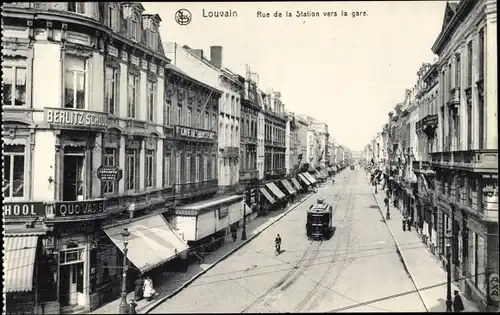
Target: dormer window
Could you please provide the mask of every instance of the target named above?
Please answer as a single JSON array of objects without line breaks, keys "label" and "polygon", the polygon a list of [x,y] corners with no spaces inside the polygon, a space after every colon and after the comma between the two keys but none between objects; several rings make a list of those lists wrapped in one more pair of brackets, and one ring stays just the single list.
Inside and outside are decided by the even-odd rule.
[{"label": "dormer window", "polygon": [[157,50],[158,40],[158,36],[155,28],[152,26],[148,34],[149,34],[149,38],[148,43],[150,47],[154,50]]},{"label": "dormer window", "polygon": [[68,2],[68,11],[80,14],[84,14],[86,13],[85,8],[85,2]]},{"label": "dormer window", "polygon": [[133,41],[138,41],[138,21],[136,17],[137,16],[132,16],[130,22],[129,35],[130,39],[135,40]]},{"label": "dormer window", "polygon": [[107,26],[112,29],[115,30],[117,30],[119,10],[118,12],[117,8],[112,4],[111,3],[108,7],[107,22]]}]

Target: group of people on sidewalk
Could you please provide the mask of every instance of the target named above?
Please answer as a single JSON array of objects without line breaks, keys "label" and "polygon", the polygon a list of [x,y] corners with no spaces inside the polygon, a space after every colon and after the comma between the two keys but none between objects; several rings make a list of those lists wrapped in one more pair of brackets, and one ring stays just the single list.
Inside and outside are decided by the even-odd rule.
[{"label": "group of people on sidewalk", "polygon": [[[453,312],[461,312],[465,310],[463,302],[458,290],[454,290],[454,296],[452,302]],[[390,200],[393,193],[388,189],[386,189],[385,192],[384,204],[387,210],[386,219],[390,219]],[[413,224],[413,220],[407,215],[403,214],[402,219],[402,230],[405,231],[407,230],[411,232],[411,229]],[[399,201],[397,197],[393,197],[393,207],[399,210]],[[382,188],[384,190],[385,188],[385,182]],[[373,183],[373,178],[372,181]]]}]

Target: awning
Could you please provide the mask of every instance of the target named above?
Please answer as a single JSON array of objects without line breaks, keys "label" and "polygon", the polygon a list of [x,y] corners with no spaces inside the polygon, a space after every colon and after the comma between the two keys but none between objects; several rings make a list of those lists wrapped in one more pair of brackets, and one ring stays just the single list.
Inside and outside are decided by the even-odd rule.
[{"label": "awning", "polygon": [[298,182],[296,178],[291,178],[291,180],[295,187],[299,190],[303,189],[302,188],[302,187],[299,182]]},{"label": "awning", "polygon": [[309,180],[310,183],[311,181],[311,184],[315,184],[317,182],[316,180],[311,174],[307,173],[303,173],[305,177]]},{"label": "awning", "polygon": [[292,186],[288,180],[284,179],[282,180],[281,181],[284,186],[288,191],[291,195],[296,194],[296,191]]},{"label": "awning", "polygon": [[312,184],[310,182],[303,174],[302,172],[300,175],[299,173],[299,177],[300,177],[303,182],[304,180],[304,183],[308,186]]},{"label": "awning", "polygon": [[275,200],[267,190],[263,187],[262,188],[261,186],[260,191],[272,205],[273,204],[275,203]]},{"label": "awning", "polygon": [[267,183],[266,186],[278,199],[282,199],[286,197],[284,193],[273,183],[271,182],[272,183]]},{"label": "awning", "polygon": [[33,290],[34,284],[34,271],[39,235],[44,233],[28,233],[26,234],[6,234],[4,238],[5,254],[5,267],[4,271],[5,277],[5,292],[29,292]]},{"label": "awning", "polygon": [[151,216],[140,218],[134,221],[106,227],[102,227],[104,231],[117,247],[123,252],[124,246],[124,239],[121,234],[126,227],[131,235],[127,237],[128,245],[128,259],[143,273],[164,263],[176,257],[176,255],[186,251],[189,247],[185,241],[175,231],[168,223],[161,214],[156,214]]}]

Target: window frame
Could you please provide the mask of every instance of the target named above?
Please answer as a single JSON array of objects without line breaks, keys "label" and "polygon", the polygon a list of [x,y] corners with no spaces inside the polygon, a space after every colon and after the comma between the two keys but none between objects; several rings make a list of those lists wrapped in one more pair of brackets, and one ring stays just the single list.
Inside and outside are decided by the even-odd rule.
[{"label": "window frame", "polygon": [[[115,148],[104,148],[103,151],[103,165],[106,166],[117,166],[118,168],[119,158],[119,149]],[[114,181],[102,181],[101,184],[101,191],[103,195],[113,195],[118,193],[118,182]],[[114,163],[110,165],[107,161],[109,156],[112,156]],[[105,186],[111,187],[111,191],[107,191]],[[109,151],[113,151],[111,153],[107,152]]]},{"label": "window frame", "polygon": [[[132,119],[137,119],[139,115],[138,110],[139,90],[140,82],[140,78],[139,74],[132,72],[128,72],[127,81],[127,118]],[[130,95],[132,88],[134,93],[134,97],[131,99]],[[134,104],[130,104],[130,102],[133,99]],[[133,81],[134,85],[131,85],[131,81]],[[131,115],[132,113],[132,106],[133,108],[133,115]],[[130,79],[133,78],[133,80]]]},{"label": "window frame", "polygon": [[200,154],[197,154],[195,158],[195,182],[200,182]]},{"label": "window frame", "polygon": [[[89,109],[89,82],[89,68],[88,64],[89,62],[89,58],[75,55],[71,54],[66,54],[64,58],[64,63],[63,65],[64,69],[63,92],[63,108],[85,110]],[[67,107],[66,104],[67,95],[66,94],[67,87],[66,87],[68,75],[68,72],[72,72],[73,78],[73,91],[76,91],[75,88],[77,86],[79,75],[83,74],[84,82],[84,95],[83,108],[77,108],[78,93],[74,93],[73,98],[73,102],[72,107]],[[73,58],[83,60],[83,70],[79,69],[69,68],[68,69],[66,59]]]},{"label": "window frame", "polygon": [[[139,162],[140,158],[140,150],[136,148],[125,148],[125,192],[134,192],[139,190],[138,184],[140,175],[139,167],[140,168]],[[133,158],[134,171],[133,174],[130,171],[130,167],[131,163],[129,159]],[[133,175],[133,181],[130,181],[130,175]],[[132,182],[133,187],[129,187]]]},{"label": "window frame", "polygon": [[155,180],[156,178],[155,173],[156,169],[155,164],[156,154],[156,150],[152,149],[146,149],[145,152],[145,170],[144,187],[147,189],[151,189],[155,188]]},{"label": "window frame", "polygon": [[[4,80],[2,82],[2,87],[5,92],[5,69],[10,67],[11,71],[11,97],[10,104],[5,103],[2,96],[2,106],[9,108],[26,108],[28,103],[28,92],[28,64],[26,58],[16,58],[8,56],[4,56],[4,59],[2,63],[3,75]],[[24,69],[25,73],[24,80],[24,85],[25,89],[24,94],[24,104],[16,105],[17,83],[17,69]]]},{"label": "window frame", "polygon": [[[2,195],[5,201],[19,201],[27,199],[27,189],[26,176],[28,164],[28,157],[27,146],[23,144],[7,144],[7,142],[2,150],[2,154],[4,158],[4,162],[5,164],[8,156],[10,160],[10,168],[9,170],[10,174],[9,179],[5,179],[5,170],[3,173],[3,178]],[[23,156],[23,171],[22,196],[13,196],[14,190],[14,181],[16,181],[14,178],[14,171],[15,163],[14,163],[15,156]],[[7,198],[5,195],[6,188],[10,189],[9,190],[9,195]],[[22,152],[16,152],[15,147],[18,147],[22,149]],[[11,151],[5,151],[8,147],[12,147],[15,149]],[[8,186],[6,187],[7,182]]]},{"label": "window frame", "polygon": [[169,99],[165,99],[164,118],[164,125],[169,126],[171,126],[171,119],[172,101]]},{"label": "window frame", "polygon": [[192,127],[193,123],[192,125],[192,109],[191,107],[187,107],[186,118],[186,126],[188,127]]},{"label": "window frame", "polygon": [[169,187],[172,185],[171,174],[172,173],[171,170],[172,161],[171,154],[166,154],[163,159],[164,161],[163,165],[164,169],[163,171],[164,175],[163,174],[164,178],[163,183],[164,187]]},{"label": "window frame", "polygon": [[[110,65],[106,65],[105,68],[105,112],[111,115],[116,116],[118,113],[117,109],[119,108],[118,104],[119,104],[118,100],[119,78],[119,69]],[[108,94],[109,94],[110,85],[113,85],[114,94],[112,108],[113,108],[112,112],[109,102]],[[113,78],[110,80],[108,77],[108,69],[112,69]]]},{"label": "window frame", "polygon": [[[68,2],[68,6],[67,8],[68,12],[72,12],[73,13],[82,15],[86,15],[87,7],[85,2]],[[74,4],[74,11],[70,10],[70,3]],[[78,13],[79,9],[83,9],[84,12],[79,12]],[[79,7],[79,4],[83,6],[81,7]]]},{"label": "window frame", "polygon": [[152,80],[147,80],[147,120],[150,122],[155,122],[156,114],[155,116],[156,104],[157,81],[156,82]]},{"label": "window frame", "polygon": [[129,35],[131,40],[138,42],[140,39],[138,35],[139,21],[135,13],[133,13],[130,19],[130,26]]},{"label": "window frame", "polygon": [[191,154],[187,154],[185,158],[185,169],[184,167],[185,175],[185,181],[184,181],[186,184],[191,183]]},{"label": "window frame", "polygon": [[176,118],[176,124],[178,125],[182,125],[182,117],[183,107],[181,102],[179,102],[177,103]]}]

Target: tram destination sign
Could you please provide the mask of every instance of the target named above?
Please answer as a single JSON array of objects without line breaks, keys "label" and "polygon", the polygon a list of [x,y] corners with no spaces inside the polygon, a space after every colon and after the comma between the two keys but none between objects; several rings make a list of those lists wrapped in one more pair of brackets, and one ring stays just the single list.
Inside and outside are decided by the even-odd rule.
[{"label": "tram destination sign", "polygon": [[2,207],[3,216],[7,218],[26,217],[30,217],[45,216],[45,207],[43,202],[5,202]]},{"label": "tram destination sign", "polygon": [[116,166],[107,166],[101,165],[97,170],[97,178],[102,181],[119,181],[122,179],[123,175],[123,170],[119,168]]}]

